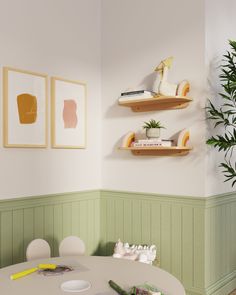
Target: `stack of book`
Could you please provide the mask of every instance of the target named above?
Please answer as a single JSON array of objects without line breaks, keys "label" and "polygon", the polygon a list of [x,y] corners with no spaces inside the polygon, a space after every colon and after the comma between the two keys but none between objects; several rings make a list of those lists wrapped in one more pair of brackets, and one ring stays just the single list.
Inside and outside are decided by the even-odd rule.
[{"label": "stack of book", "polygon": [[159,139],[141,139],[134,142],[133,142],[132,146],[135,147],[171,147],[173,144],[173,140],[167,140],[161,139],[157,138]]},{"label": "stack of book", "polygon": [[119,98],[119,102],[128,101],[137,100],[141,100],[151,98],[155,96],[156,94],[155,92],[147,90],[136,90],[132,91],[122,92],[120,97]]}]

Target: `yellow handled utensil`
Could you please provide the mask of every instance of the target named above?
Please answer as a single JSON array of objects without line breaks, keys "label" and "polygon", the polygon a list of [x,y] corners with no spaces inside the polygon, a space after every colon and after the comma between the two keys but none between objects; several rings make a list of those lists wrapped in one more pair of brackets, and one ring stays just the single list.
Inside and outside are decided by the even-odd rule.
[{"label": "yellow handled utensil", "polygon": [[42,270],[43,269],[56,269],[57,266],[54,264],[39,264],[38,267],[29,269],[18,273],[16,273],[10,276],[11,280],[15,280],[23,277],[35,272],[40,269]]},{"label": "yellow handled utensil", "polygon": [[37,271],[39,269],[37,268],[31,268],[33,269],[29,269],[18,273],[16,273],[10,276],[11,280],[15,280],[21,278]]}]

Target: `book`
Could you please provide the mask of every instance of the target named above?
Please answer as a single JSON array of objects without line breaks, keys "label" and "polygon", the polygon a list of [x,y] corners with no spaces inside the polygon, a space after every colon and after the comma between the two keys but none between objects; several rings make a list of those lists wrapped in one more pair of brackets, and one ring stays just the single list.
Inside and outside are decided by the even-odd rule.
[{"label": "book", "polygon": [[173,146],[173,142],[171,141],[164,141],[163,139],[162,144],[162,146],[165,147],[169,147]]},{"label": "book", "polygon": [[139,140],[133,143],[132,146],[135,147],[169,147],[173,146],[173,140],[169,140],[153,139],[142,139],[144,140]]},{"label": "book", "polygon": [[121,96],[135,95],[144,94],[148,94],[153,96],[157,94],[156,93],[152,91],[146,90],[133,90],[135,91],[131,91],[123,92],[122,91]]},{"label": "book", "polygon": [[162,146],[162,143],[142,143],[134,142],[132,146],[135,147],[157,147],[160,146],[158,147]]},{"label": "book", "polygon": [[155,139],[140,139],[135,142],[142,143],[160,143],[163,141],[159,138]]},{"label": "book", "polygon": [[150,94],[142,93],[144,94],[129,95],[121,96],[118,98],[119,102],[128,101],[136,101],[140,100],[153,98],[154,96]]}]

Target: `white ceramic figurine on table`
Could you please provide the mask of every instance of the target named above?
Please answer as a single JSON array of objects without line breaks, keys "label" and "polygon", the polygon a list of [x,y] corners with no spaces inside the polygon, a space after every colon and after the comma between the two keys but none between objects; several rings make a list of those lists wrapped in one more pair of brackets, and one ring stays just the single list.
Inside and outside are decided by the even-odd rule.
[{"label": "white ceramic figurine on table", "polygon": [[137,260],[137,261],[149,264],[152,264],[156,257],[156,246],[154,245],[149,246],[135,245],[129,246],[128,242],[124,244],[120,239],[119,239],[116,244],[115,244],[113,257],[116,258],[121,258],[133,260]]},{"label": "white ceramic figurine on table", "polygon": [[116,258],[123,258],[132,260],[136,260],[138,256],[134,251],[129,251],[131,250],[127,248],[127,243],[125,248],[123,242],[119,239],[115,245],[113,257]]}]

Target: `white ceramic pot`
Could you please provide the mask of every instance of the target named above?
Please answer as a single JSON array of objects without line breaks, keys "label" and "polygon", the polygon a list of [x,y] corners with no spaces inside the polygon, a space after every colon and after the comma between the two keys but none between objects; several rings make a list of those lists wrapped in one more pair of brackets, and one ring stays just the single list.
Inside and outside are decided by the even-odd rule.
[{"label": "white ceramic pot", "polygon": [[149,138],[159,138],[160,136],[160,128],[149,128],[151,129],[146,129],[146,136]]}]

